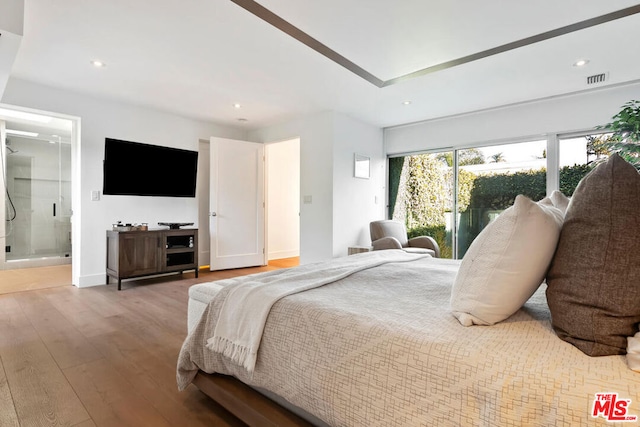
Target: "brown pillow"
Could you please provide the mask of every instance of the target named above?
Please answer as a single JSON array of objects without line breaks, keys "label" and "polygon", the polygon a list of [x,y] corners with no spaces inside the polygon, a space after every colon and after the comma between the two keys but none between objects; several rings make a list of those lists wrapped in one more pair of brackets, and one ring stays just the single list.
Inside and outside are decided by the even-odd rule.
[{"label": "brown pillow", "polygon": [[558,336],[591,356],[626,354],[627,337],[632,336],[637,332],[640,319],[640,175],[635,168],[620,157],[614,154],[581,180],[568,207],[556,252],[547,276],[547,300],[551,313],[553,326]]}]

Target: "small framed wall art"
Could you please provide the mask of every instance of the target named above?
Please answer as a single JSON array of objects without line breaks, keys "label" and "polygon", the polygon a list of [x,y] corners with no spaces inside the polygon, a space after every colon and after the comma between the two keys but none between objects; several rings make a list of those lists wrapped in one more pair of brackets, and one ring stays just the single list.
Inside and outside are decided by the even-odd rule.
[{"label": "small framed wall art", "polygon": [[354,156],[354,177],[359,178],[366,179],[370,179],[370,157],[355,153]]}]

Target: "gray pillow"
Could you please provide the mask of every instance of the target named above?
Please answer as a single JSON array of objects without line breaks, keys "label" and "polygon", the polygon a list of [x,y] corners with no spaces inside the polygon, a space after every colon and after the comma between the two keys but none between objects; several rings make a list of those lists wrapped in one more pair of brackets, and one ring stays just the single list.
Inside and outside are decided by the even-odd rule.
[{"label": "gray pillow", "polygon": [[615,154],[581,180],[568,206],[557,249],[547,276],[547,299],[554,329],[560,338],[572,344],[590,356],[625,354],[628,337],[637,333],[640,320],[640,175],[635,168]]}]

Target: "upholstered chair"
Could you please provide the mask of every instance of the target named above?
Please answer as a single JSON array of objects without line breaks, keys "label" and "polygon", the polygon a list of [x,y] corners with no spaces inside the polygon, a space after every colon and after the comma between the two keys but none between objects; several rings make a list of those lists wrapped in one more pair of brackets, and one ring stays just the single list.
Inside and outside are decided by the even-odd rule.
[{"label": "upholstered chair", "polygon": [[372,242],[373,250],[394,249],[401,249],[407,252],[414,253],[426,253],[436,257],[440,257],[440,251],[439,246],[433,238],[428,236],[421,236],[408,239],[406,228],[402,222],[393,220],[382,220],[378,221],[374,221],[370,223],[370,233]]}]

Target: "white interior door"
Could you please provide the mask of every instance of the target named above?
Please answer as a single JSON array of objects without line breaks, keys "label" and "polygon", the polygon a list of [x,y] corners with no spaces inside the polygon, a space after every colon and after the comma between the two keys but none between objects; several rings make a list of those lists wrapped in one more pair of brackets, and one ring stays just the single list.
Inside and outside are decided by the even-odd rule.
[{"label": "white interior door", "polygon": [[265,243],[264,166],[264,144],[211,137],[210,145],[210,271],[261,265],[266,265]]}]

